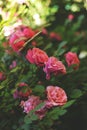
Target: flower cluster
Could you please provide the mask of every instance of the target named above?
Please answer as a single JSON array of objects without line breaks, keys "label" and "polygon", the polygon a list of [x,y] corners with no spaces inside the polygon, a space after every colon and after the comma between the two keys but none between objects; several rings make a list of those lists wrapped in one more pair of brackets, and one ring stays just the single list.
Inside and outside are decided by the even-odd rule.
[{"label": "flower cluster", "polygon": [[21,107],[25,108],[24,109],[24,112],[27,113],[28,113],[32,110],[36,108],[41,102],[44,102],[44,106],[38,110],[35,111],[35,114],[38,115],[38,116],[41,120],[45,115],[48,109],[52,108],[54,106],[60,106],[64,105],[67,101],[67,96],[64,90],[61,88],[57,86],[47,86],[46,90],[47,96],[47,100],[44,101],[40,100],[41,99],[37,96],[32,95],[30,96],[29,96],[27,101],[21,101],[21,105],[20,103]]},{"label": "flower cluster", "polygon": [[[20,82],[22,83],[17,84],[16,88],[13,94],[14,99],[15,99],[19,98],[21,101],[20,105],[24,110],[25,113],[30,113],[30,111],[35,109],[39,104],[44,103],[44,104],[41,108],[37,110],[36,108],[35,113],[40,119],[41,119],[45,116],[48,110],[54,107],[59,106],[63,106],[67,101],[67,95],[65,91],[60,87],[54,85],[50,85],[45,88],[45,93],[46,91],[47,98],[41,100],[39,96],[35,96],[33,92],[33,89],[29,87],[29,85],[24,82]],[[56,76],[62,74],[66,74],[66,68],[62,61],[60,61],[57,57],[51,56],[49,57],[47,53],[39,48],[33,46],[33,48],[29,48],[26,53],[25,56],[25,57],[31,64],[35,64],[37,67],[42,69],[42,70],[46,75],[46,79],[49,80],[50,80],[52,74]],[[31,38],[35,35],[35,30],[34,32],[31,28],[24,26],[19,26],[12,34],[9,38],[9,44],[12,48],[14,51],[19,52],[21,48],[22,49],[25,44],[26,41]],[[67,52],[65,55],[65,60],[67,64],[68,67],[75,65],[73,69],[78,69],[80,61],[79,60],[76,53],[71,52]],[[61,41],[61,36],[57,35],[58,34],[52,32],[49,36],[50,36],[51,39],[55,39],[56,40]],[[10,66],[10,70],[11,69],[15,68],[17,64],[14,60]],[[48,35],[48,34],[47,30],[43,29],[42,31],[42,35]],[[2,81],[2,74],[0,74],[1,75],[0,78]],[[36,45],[36,44],[35,40],[33,44]],[[43,93],[44,95],[46,94],[44,93]]]},{"label": "flower cluster", "polygon": [[48,57],[46,53],[40,49],[38,48],[35,48],[31,49],[33,50],[29,49],[26,55],[26,57],[30,63],[35,64],[38,66],[44,66],[43,70],[46,74],[46,79],[50,79],[50,74],[52,73],[56,75],[59,74],[65,74],[66,73],[66,69],[62,62],[57,59],[58,58],[52,57]]}]

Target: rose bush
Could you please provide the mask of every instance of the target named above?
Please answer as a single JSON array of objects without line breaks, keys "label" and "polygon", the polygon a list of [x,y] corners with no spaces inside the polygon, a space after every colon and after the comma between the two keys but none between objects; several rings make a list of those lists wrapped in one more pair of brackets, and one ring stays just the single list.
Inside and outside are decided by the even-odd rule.
[{"label": "rose bush", "polygon": [[[50,129],[54,130],[62,128],[61,130],[65,128],[68,130],[69,122],[66,128],[63,123],[73,113],[73,109],[76,105],[80,104],[79,109],[83,106],[79,103],[83,103],[83,98],[86,94],[86,89],[87,84],[86,73],[86,51],[84,51],[84,43],[86,43],[86,32],[80,27],[83,22],[84,16],[80,15],[77,18],[74,13],[67,12],[62,21],[60,16],[56,17],[56,22],[57,24],[50,22],[55,18],[53,16],[58,9],[58,6],[56,6],[55,1],[52,3],[54,6],[51,5],[50,1],[42,1],[42,2],[35,0],[38,2],[30,1],[15,1],[12,3],[7,1],[2,3],[2,8],[0,8],[0,26],[1,24],[0,33],[0,96],[1,100],[0,111],[0,118],[1,120],[0,125],[0,129],[13,130],[43,130]],[[64,6],[63,12],[66,8],[68,6]],[[60,6],[62,1],[59,2],[57,1]],[[67,3],[66,1],[63,6]],[[59,7],[59,12],[61,12],[60,9]],[[79,102],[77,100],[79,97]],[[69,121],[67,122],[71,121],[71,117]],[[85,57],[82,59],[80,58]],[[57,21],[58,17],[58,23]]]}]

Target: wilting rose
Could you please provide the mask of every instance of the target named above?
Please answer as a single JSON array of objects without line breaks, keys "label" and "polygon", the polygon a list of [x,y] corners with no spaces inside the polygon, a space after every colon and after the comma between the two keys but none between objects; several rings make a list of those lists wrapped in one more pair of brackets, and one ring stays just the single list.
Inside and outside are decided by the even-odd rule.
[{"label": "wilting rose", "polygon": [[47,94],[47,99],[48,97],[49,103],[50,101],[52,105],[55,106],[60,106],[64,105],[67,101],[67,96],[64,90],[61,88],[57,86],[48,86],[46,90]]},{"label": "wilting rose", "polygon": [[45,62],[45,66],[44,69],[43,69],[46,74],[46,79],[50,80],[48,79],[50,79],[50,74],[52,73],[56,75],[59,74],[65,74],[66,73],[66,69],[62,62],[58,60],[58,59],[54,57],[50,57],[46,63]]},{"label": "wilting rose", "polygon": [[32,92],[32,90],[26,90],[26,92],[19,91],[18,94],[19,92],[19,99],[20,97],[27,98]]},{"label": "wilting rose", "polygon": [[22,97],[27,98],[25,97],[31,96],[29,95],[33,92],[32,91],[29,87],[28,84],[24,83],[26,82],[22,82],[18,84],[18,92],[20,99]]},{"label": "wilting rose", "polygon": [[68,66],[75,65],[77,66],[74,66],[74,69],[78,69],[80,62],[76,53],[70,52],[69,52],[65,54],[65,58],[68,65]]},{"label": "wilting rose", "polygon": [[17,88],[13,94],[13,97],[16,98],[27,98],[29,96],[31,96],[29,95],[33,92],[32,91],[29,87],[28,84],[27,84],[23,82],[19,83]]},{"label": "wilting rose", "polygon": [[37,65],[38,66],[44,66],[44,63],[48,60],[48,56],[47,56],[46,52],[45,52],[42,50],[38,48],[32,48],[34,49],[29,49],[27,52],[26,58],[29,62]]},{"label": "wilting rose", "polygon": [[28,113],[32,110],[36,108],[36,106],[40,104],[41,102],[40,98],[37,96],[32,95],[32,97],[31,95],[27,101],[22,101],[20,105],[22,105],[20,106],[24,108],[24,112],[27,113]]},{"label": "wilting rose", "polygon": [[19,86],[18,90],[19,88],[19,96],[21,97],[25,97],[23,98],[30,96],[30,95],[32,92],[33,91],[29,88],[28,84],[27,84],[23,82],[21,82],[20,84],[19,82],[18,88]]}]

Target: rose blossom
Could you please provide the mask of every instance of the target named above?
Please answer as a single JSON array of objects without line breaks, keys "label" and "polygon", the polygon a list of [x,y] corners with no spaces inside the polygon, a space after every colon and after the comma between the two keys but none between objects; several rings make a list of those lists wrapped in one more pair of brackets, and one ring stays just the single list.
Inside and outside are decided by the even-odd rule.
[{"label": "rose blossom", "polygon": [[35,110],[35,114],[40,118],[38,119],[42,119],[46,114],[47,110],[43,105],[43,107],[36,111]]},{"label": "rose blossom", "polygon": [[28,90],[25,92],[20,91],[18,92],[19,94],[19,98],[24,97],[22,98],[27,98],[32,92],[32,90]]},{"label": "rose blossom", "polygon": [[9,67],[11,69],[15,68],[17,65],[17,61],[16,63],[15,59]]},{"label": "rose blossom", "polygon": [[54,57],[50,57],[46,63],[45,62],[45,66],[44,69],[43,69],[46,74],[46,79],[50,80],[48,79],[50,79],[50,74],[52,73],[56,75],[61,73],[64,74],[66,73],[66,69],[62,62],[58,60],[58,59]]},{"label": "rose blossom", "polygon": [[23,31],[24,36],[29,39],[30,38],[32,38],[35,34],[35,33],[31,28],[27,27],[25,27]]},{"label": "rose blossom", "polygon": [[35,64],[39,66],[44,66],[44,63],[48,60],[48,56],[47,56],[46,52],[45,52],[42,50],[38,48],[32,48],[34,49],[29,49],[27,52],[26,59],[31,63]]},{"label": "rose blossom", "polygon": [[13,94],[14,99],[15,99],[19,98],[19,94],[18,90],[15,90]]},{"label": "rose blossom", "polygon": [[36,106],[40,104],[41,102],[40,98],[37,96],[31,95],[33,96],[30,96],[28,100],[23,102],[23,100],[20,105],[22,105],[20,106],[24,108],[24,112],[27,113],[28,113],[32,110],[36,108]]},{"label": "rose blossom", "polygon": [[3,72],[0,72],[0,81],[2,81],[6,79],[6,77]]},{"label": "rose blossom", "polygon": [[17,52],[18,51],[20,51],[21,47],[22,49],[24,45],[27,40],[31,38],[35,35],[35,32],[30,28],[26,26],[20,25],[22,26],[17,27],[15,30],[15,32],[10,35],[9,43],[10,45],[13,49],[13,50]]},{"label": "rose blossom", "polygon": [[29,96],[32,92],[33,91],[29,88],[28,84],[24,83],[26,82],[22,82],[18,84],[18,89],[19,97],[24,97],[24,98]]},{"label": "rose blossom", "polygon": [[76,67],[75,65],[74,69],[78,69],[80,62],[78,58],[76,53],[70,52],[69,52],[65,54],[65,58],[68,65],[69,66],[74,65],[75,63]]},{"label": "rose blossom", "polygon": [[48,35],[48,31],[44,28],[42,30],[42,35],[48,36],[46,35]]},{"label": "rose blossom", "polygon": [[56,41],[61,41],[62,39],[62,37],[58,34],[54,32],[51,32],[50,34],[50,38],[53,39],[58,40]]},{"label": "rose blossom", "polygon": [[47,94],[47,99],[48,97],[49,103],[50,101],[52,105],[55,106],[59,106],[64,105],[67,101],[67,96],[64,90],[61,88],[57,86],[48,86],[46,90]]},{"label": "rose blossom", "polygon": [[69,14],[68,17],[68,18],[71,22],[74,18],[74,15],[73,14]]},{"label": "rose blossom", "polygon": [[29,87],[28,84],[27,84],[23,82],[19,83],[17,88],[13,94],[13,97],[16,98],[27,98],[29,96],[31,96],[29,95],[33,92],[32,91]]},{"label": "rose blossom", "polygon": [[13,50],[17,52],[18,51],[22,48],[25,43],[25,41],[24,40],[20,40],[20,36],[17,35],[17,33],[13,33],[10,37],[9,43]]},{"label": "rose blossom", "polygon": [[[42,100],[39,100],[41,99],[37,96],[32,95],[32,97],[31,95],[27,101],[21,101],[20,106],[24,108],[24,112],[27,113],[28,113],[32,110],[36,108],[41,102],[42,104]],[[39,109],[35,111],[35,114],[39,117],[37,118],[41,119],[45,116],[47,111],[46,104],[40,108]]]},{"label": "rose blossom", "polygon": [[[18,88],[19,92],[18,90],[19,94],[19,97],[24,97],[24,98],[29,96],[32,92],[33,91],[29,88],[28,84],[24,83],[26,82],[22,82],[18,84]],[[24,90],[24,91],[23,92],[23,90]]]},{"label": "rose blossom", "polygon": [[32,41],[31,45],[32,43],[32,46],[36,47],[37,45],[36,41]]},{"label": "rose blossom", "polygon": [[24,82],[22,82],[17,85],[20,87],[26,86],[27,87],[29,85]]}]

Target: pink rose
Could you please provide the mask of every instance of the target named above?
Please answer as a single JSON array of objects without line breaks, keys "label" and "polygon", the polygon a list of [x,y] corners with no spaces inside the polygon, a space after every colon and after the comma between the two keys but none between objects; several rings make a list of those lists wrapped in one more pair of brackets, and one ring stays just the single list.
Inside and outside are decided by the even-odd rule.
[{"label": "pink rose", "polygon": [[14,33],[10,35],[9,43],[10,45],[13,49],[13,50],[17,52],[20,51],[21,47],[22,49],[24,45],[27,40],[31,38],[35,35],[35,32],[30,28],[26,26],[20,25],[22,26],[20,26],[16,28]]},{"label": "pink rose", "polygon": [[42,35],[48,36],[46,35],[48,35],[48,31],[44,28],[42,30]]},{"label": "pink rose", "polygon": [[69,67],[70,66],[75,64],[76,66],[75,65],[74,69],[78,69],[80,62],[78,58],[76,53],[70,52],[69,52],[65,54],[66,61]]},{"label": "pink rose", "polygon": [[31,50],[30,48],[27,52],[26,59],[31,63],[35,64],[39,66],[44,66],[44,64],[48,59],[48,57],[46,53],[42,50],[38,48],[34,48]]},{"label": "pink rose", "polygon": [[40,120],[46,115],[47,109],[44,107],[40,108],[39,110],[35,111],[35,113],[39,118]]},{"label": "pink rose", "polygon": [[36,47],[37,45],[38,44],[34,41],[32,41],[31,45],[32,43],[32,46]]},{"label": "pink rose", "polygon": [[15,33],[13,33],[10,37],[9,43],[13,50],[17,52],[18,51],[22,48],[25,43],[25,41],[24,40],[20,40],[20,36],[19,36]]},{"label": "pink rose", "polygon": [[16,98],[27,98],[29,95],[30,97],[30,95],[32,92],[33,91],[29,88],[28,84],[27,84],[23,82],[22,82],[18,84],[18,87],[13,94],[13,97]]},{"label": "pink rose", "polygon": [[6,79],[6,77],[3,72],[0,72],[0,81],[2,81]]},{"label": "pink rose", "polygon": [[22,91],[24,90],[21,90],[18,92],[19,96],[19,98],[27,98],[29,95],[30,97],[30,95],[32,92],[32,90],[25,89],[27,90],[24,92]]},{"label": "pink rose", "polygon": [[27,27],[25,27],[23,31],[24,36],[29,39],[30,38],[32,38],[35,34],[35,33],[31,28]]},{"label": "pink rose", "polygon": [[57,86],[48,86],[46,90],[47,94],[47,99],[48,97],[49,103],[50,101],[52,105],[55,106],[60,106],[64,105],[67,101],[67,96],[64,90],[61,88]]},{"label": "pink rose", "polygon": [[9,67],[11,69],[15,68],[17,65],[17,61],[16,63],[15,59]]},{"label": "pink rose", "polygon": [[68,18],[71,22],[74,18],[74,15],[73,14],[69,14],[68,17]]},{"label": "pink rose", "polygon": [[40,98],[37,96],[31,95],[33,96],[30,96],[28,100],[23,102],[22,100],[21,107],[25,108],[24,109],[24,112],[27,113],[28,113],[32,110],[36,108],[36,106],[40,104],[41,102]]},{"label": "pink rose", "polygon": [[60,36],[61,35],[54,32],[51,32],[50,34],[50,38],[53,39],[58,40],[56,41],[61,41],[62,39],[62,37]]},{"label": "pink rose", "polygon": [[15,90],[13,94],[14,99],[15,99],[19,98],[19,94],[18,90]]},{"label": "pink rose", "polygon": [[17,85],[20,87],[26,86],[27,87],[29,85],[24,82],[22,82]]},{"label": "pink rose", "polygon": [[26,98],[25,97],[31,96],[29,95],[33,92],[32,91],[29,87],[28,84],[24,83],[26,82],[22,82],[18,84],[18,93],[20,98],[22,97]]},{"label": "pink rose", "polygon": [[52,73],[56,75],[59,74],[65,74],[66,73],[66,69],[62,62],[58,60],[58,59],[54,57],[50,57],[46,63],[45,62],[45,66],[44,69],[43,69],[46,74],[46,79],[50,80],[48,79],[50,79],[50,74]]},{"label": "pink rose", "polygon": [[45,102],[44,108],[45,107],[47,109],[49,109],[53,107],[53,104],[48,100],[43,101]]}]

